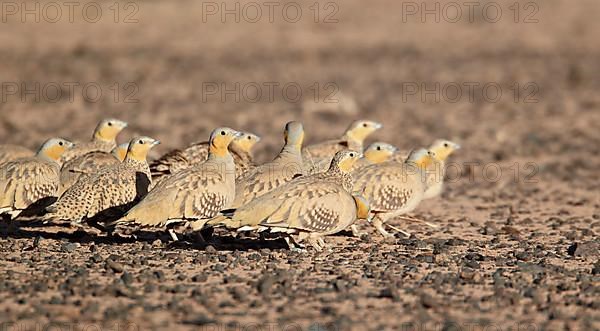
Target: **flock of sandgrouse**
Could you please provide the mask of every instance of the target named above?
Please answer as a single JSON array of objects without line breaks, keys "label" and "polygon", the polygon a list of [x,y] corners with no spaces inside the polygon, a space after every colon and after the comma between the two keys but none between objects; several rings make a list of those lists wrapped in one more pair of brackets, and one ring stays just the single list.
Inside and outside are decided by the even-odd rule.
[{"label": "flock of sandgrouse", "polygon": [[361,235],[355,221],[366,218],[384,237],[392,236],[384,227],[408,234],[386,222],[392,218],[402,217],[414,209],[422,200],[438,196],[442,191],[445,160],[459,145],[446,140],[436,140],[429,148],[421,148],[405,153],[386,143],[376,142],[364,148],[363,143],[370,134],[382,127],[380,123],[364,120],[353,121],[341,138],[303,147],[304,131],[302,124],[295,121],[287,123],[284,130],[284,146],[273,161],[258,165],[253,162],[252,149],[260,139],[257,135],[226,128],[216,128],[211,134],[208,141],[195,143],[181,150],[173,150],[148,165],[147,153],[158,141],[149,137],[135,137],[127,144],[117,145],[116,137],[128,124],[124,122],[113,118],[99,122],[90,141],[75,144],[60,138],[49,139],[35,153],[23,147],[12,145],[0,145],[0,213],[10,218],[40,216],[44,222],[66,223],[77,226],[92,225],[111,232],[118,226],[155,227],[166,229],[176,241],[175,230],[198,231],[208,227],[225,227],[239,231],[266,231],[283,234],[290,247],[301,246],[301,241],[306,241],[319,251],[326,245],[322,237],[348,229],[356,236]]}]

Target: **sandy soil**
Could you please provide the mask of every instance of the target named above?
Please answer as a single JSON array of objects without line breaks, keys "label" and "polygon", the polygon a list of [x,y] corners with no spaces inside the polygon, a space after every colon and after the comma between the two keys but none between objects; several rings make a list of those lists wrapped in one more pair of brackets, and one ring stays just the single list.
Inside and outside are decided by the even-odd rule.
[{"label": "sandy soil", "polygon": [[[172,245],[163,233],[142,233],[139,241],[94,236],[61,227],[1,226],[0,289],[0,325],[7,330],[54,328],[131,330],[164,329],[239,330],[600,330],[600,196],[600,121],[599,2],[592,1],[547,0],[530,7],[522,0],[517,21],[508,3],[487,1],[504,9],[496,24],[478,8],[471,23],[465,9],[459,22],[450,24],[448,14],[440,19],[407,14],[406,2],[352,0],[319,4],[318,24],[308,3],[284,2],[301,7],[303,14],[295,24],[276,10],[271,24],[265,6],[257,24],[249,12],[236,23],[233,16],[208,15],[205,2],[156,0],[120,5],[116,24],[112,2],[95,2],[104,12],[96,24],[81,16],[81,4],[70,23],[66,6],[56,24],[48,22],[54,15],[42,15],[40,22],[10,14],[0,25],[2,92],[0,106],[0,143],[19,143],[34,148],[44,139],[55,134],[83,141],[100,118],[114,116],[132,123],[119,140],[142,133],[163,141],[152,157],[189,142],[205,139],[212,127],[225,125],[258,133],[264,138],[257,150],[258,160],[269,160],[281,144],[281,127],[292,118],[305,122],[309,143],[339,135],[353,118],[368,118],[384,122],[386,128],[372,137],[405,148],[426,145],[439,136],[454,140],[464,146],[452,159],[451,178],[442,197],[424,202],[414,214],[440,225],[437,229],[397,221],[414,236],[384,242],[375,232],[361,241],[344,234],[328,238],[332,251],[296,253],[285,250],[282,239],[232,238],[228,232],[216,232],[210,247],[189,243]],[[301,98],[283,86],[301,87]],[[263,95],[254,101],[256,85]],[[331,92],[336,103],[324,103]]]}]

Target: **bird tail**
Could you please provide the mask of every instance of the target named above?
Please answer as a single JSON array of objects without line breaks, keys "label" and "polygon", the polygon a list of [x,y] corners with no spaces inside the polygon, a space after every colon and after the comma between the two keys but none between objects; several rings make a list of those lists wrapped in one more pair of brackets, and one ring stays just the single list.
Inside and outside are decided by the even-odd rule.
[{"label": "bird tail", "polygon": [[228,228],[236,228],[240,226],[235,224],[240,223],[235,221],[232,218],[235,212],[235,209],[228,209],[222,211],[216,216],[209,220],[209,221],[205,224],[213,227],[224,226]]}]

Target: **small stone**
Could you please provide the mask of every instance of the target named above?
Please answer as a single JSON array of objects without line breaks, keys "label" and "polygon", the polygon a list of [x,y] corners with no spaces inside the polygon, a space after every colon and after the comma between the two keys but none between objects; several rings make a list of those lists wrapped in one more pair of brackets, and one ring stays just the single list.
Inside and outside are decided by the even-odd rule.
[{"label": "small stone", "polygon": [[433,297],[425,293],[423,293],[420,298],[420,302],[423,307],[426,308],[432,308],[437,306],[437,303]]},{"label": "small stone", "polygon": [[124,268],[124,267],[121,263],[111,260],[113,259],[108,259],[106,262],[106,269],[110,269],[114,272],[116,273],[120,273],[123,272]]},{"label": "small stone", "polygon": [[124,272],[120,278],[126,286],[130,286],[133,282],[133,277],[130,273],[126,272]]},{"label": "small stone", "polygon": [[257,284],[257,288],[258,292],[264,296],[268,296],[270,293],[275,281],[273,277],[268,275],[267,276],[263,276],[258,282]]},{"label": "small stone", "polygon": [[529,261],[531,257],[531,255],[529,253],[525,252],[519,252],[515,254],[515,256],[518,260],[525,261]]},{"label": "small stone", "polygon": [[595,275],[600,275],[600,260],[598,260],[594,265],[593,269],[592,270],[592,274]]},{"label": "small stone", "polygon": [[206,274],[199,274],[194,276],[190,279],[194,282],[205,282],[207,279],[208,278]]},{"label": "small stone", "polygon": [[75,251],[81,245],[78,243],[66,243],[61,246],[61,250],[64,252],[70,252],[68,253]]},{"label": "small stone", "polygon": [[185,324],[193,325],[197,326],[201,326],[209,324],[215,323],[215,320],[212,319],[201,313],[200,313],[191,319],[189,319],[182,322]]},{"label": "small stone", "polygon": [[568,249],[568,254],[572,256],[582,257],[597,256],[600,254],[600,245],[595,242],[585,242],[583,243],[575,243],[571,245]]}]

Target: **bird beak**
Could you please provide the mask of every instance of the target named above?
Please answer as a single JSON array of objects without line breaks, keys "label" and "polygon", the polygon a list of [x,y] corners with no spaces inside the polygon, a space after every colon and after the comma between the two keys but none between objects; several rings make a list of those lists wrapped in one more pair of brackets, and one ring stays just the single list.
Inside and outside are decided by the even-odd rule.
[{"label": "bird beak", "polygon": [[153,145],[157,145],[161,143],[159,140],[155,140],[152,144]]},{"label": "bird beak", "polygon": [[234,137],[238,138],[242,136],[243,134],[242,132],[236,131],[235,130]]},{"label": "bird beak", "polygon": [[261,137],[256,135],[255,134],[256,140],[256,142],[259,142],[261,139]]},{"label": "bird beak", "polygon": [[380,129],[383,128],[383,124],[379,123],[375,123],[375,127],[376,129]]},{"label": "bird beak", "polygon": [[461,149],[461,145],[455,143],[454,145],[454,149],[456,150]]}]

